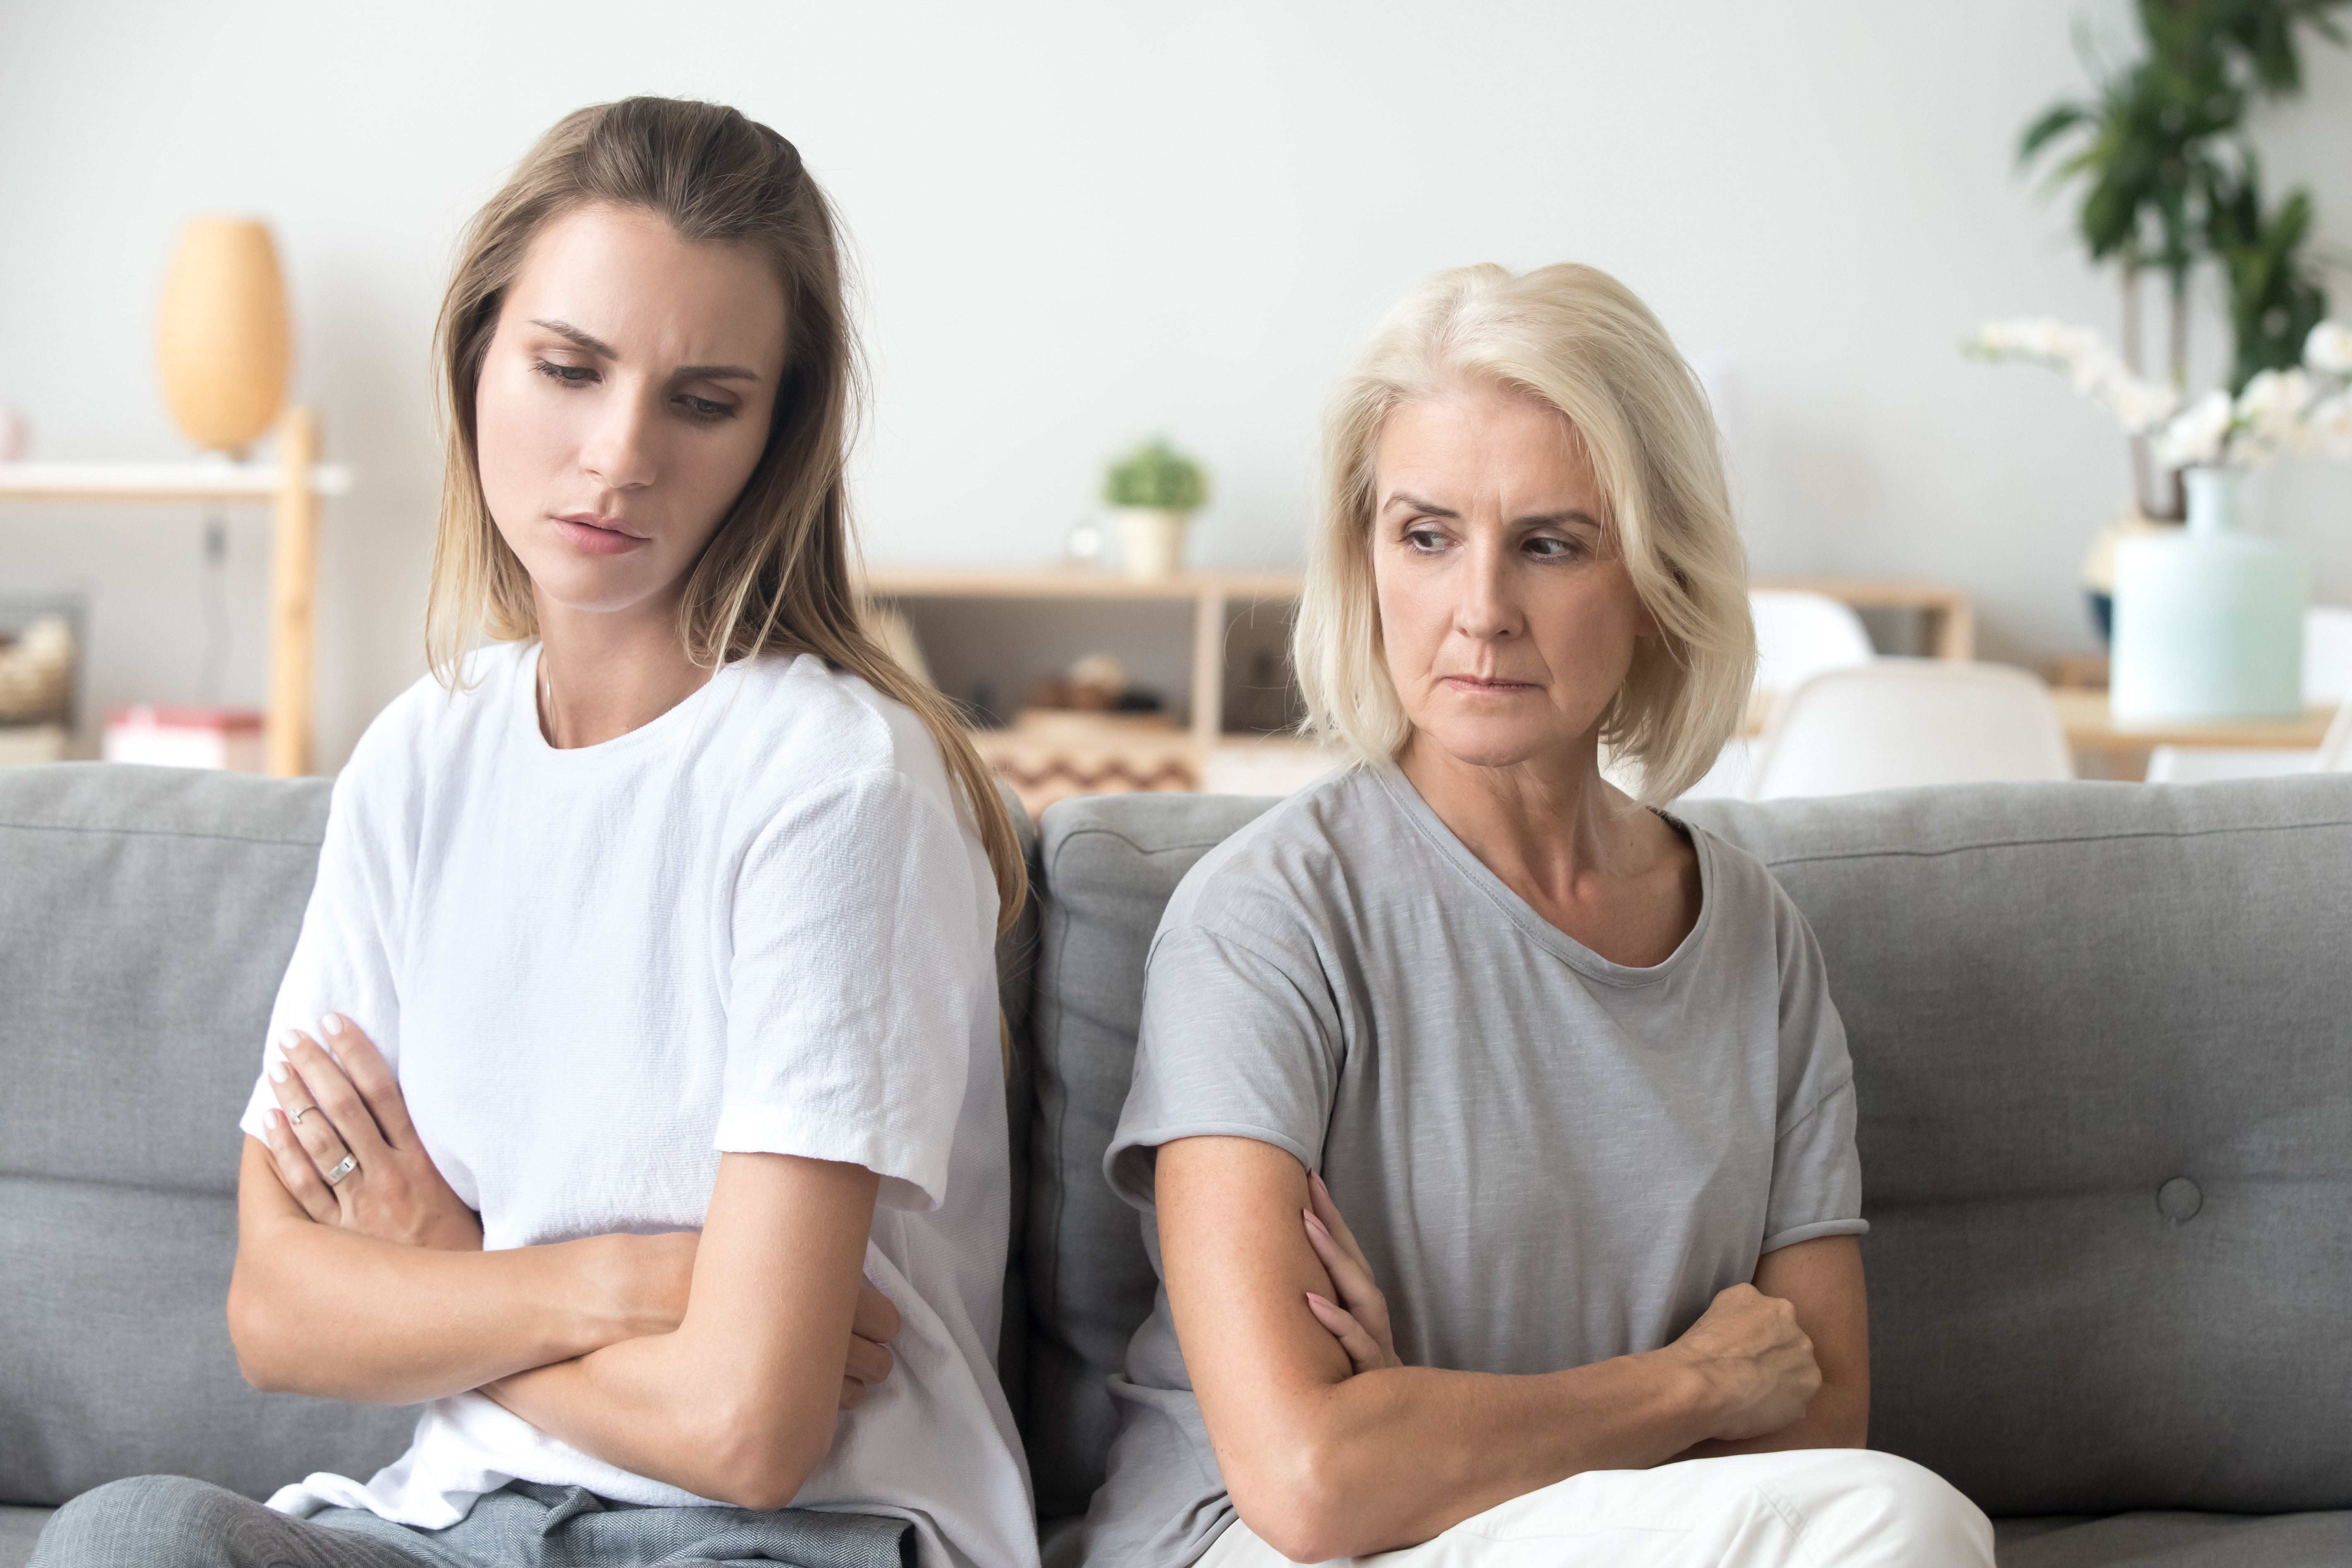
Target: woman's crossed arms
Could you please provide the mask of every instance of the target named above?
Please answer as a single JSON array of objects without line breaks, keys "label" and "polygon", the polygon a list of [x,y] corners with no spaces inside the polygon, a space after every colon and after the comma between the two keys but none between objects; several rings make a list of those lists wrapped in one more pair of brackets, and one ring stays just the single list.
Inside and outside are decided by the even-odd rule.
[{"label": "woman's crossed arms", "polygon": [[268,1144],[247,1138],[228,1319],[243,1372],[261,1389],[399,1405],[478,1389],[543,1431],[619,1466],[703,1496],[760,1510],[784,1507],[830,1447],[836,1411],[855,1408],[890,1373],[898,1311],[859,1275],[878,1181],[860,1166],[771,1153],[722,1155],[703,1233],[620,1234],[484,1252],[478,1217],[457,1198],[423,1148],[394,1075],[365,1034],[331,1014],[320,1029],[335,1050],[298,1031],[282,1039],[268,1076],[280,1108],[269,1117]]}]

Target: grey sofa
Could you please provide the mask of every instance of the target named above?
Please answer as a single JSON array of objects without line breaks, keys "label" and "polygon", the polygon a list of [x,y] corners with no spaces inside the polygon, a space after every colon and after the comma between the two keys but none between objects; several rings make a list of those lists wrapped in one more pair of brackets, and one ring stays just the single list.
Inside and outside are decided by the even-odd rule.
[{"label": "grey sofa", "polygon": [[[2308,777],[2205,786],[1993,785],[1688,812],[1769,862],[1820,933],[1857,1064],[1874,1329],[1874,1443],[1938,1468],[1996,1516],[2005,1566],[2352,1563],[2352,777]],[[237,1379],[221,1314],[233,1242],[234,1121],[311,878],[326,786],[157,770],[68,765],[0,773],[0,1568],[17,1568],[48,1508],[108,1478],[155,1470],[200,1475],[257,1496],[320,1463],[363,1474],[404,1445],[407,1413],[252,1393]],[[1072,801],[1047,813],[1034,853],[1043,899],[1001,952],[1021,1068],[1009,1086],[1022,1186],[1002,1370],[1027,1436],[1049,1562],[1068,1568],[1112,1421],[1104,1386],[1154,1292],[1135,1217],[1103,1185],[1097,1163],[1127,1085],[1146,944],[1169,892],[1199,855],[1270,803],[1225,797],[1134,796]]]}]

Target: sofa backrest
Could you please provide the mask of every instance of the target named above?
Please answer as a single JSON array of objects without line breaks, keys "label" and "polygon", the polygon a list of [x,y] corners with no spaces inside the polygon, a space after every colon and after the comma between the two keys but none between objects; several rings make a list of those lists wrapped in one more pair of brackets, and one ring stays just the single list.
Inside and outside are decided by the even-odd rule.
[{"label": "sofa backrest", "polygon": [[[328,805],[328,780],[278,782],[216,773],[105,764],[0,769],[0,1504],[54,1505],[108,1479],[150,1472],[192,1475],[258,1498],[315,1468],[366,1477],[406,1447],[415,1411],[254,1392],[237,1373],[224,1311],[235,1246],[235,1190],[242,1141],[236,1125],[256,1073],[269,1011],[309,898]],[[1026,1011],[1037,920],[1034,902],[999,944],[1000,977],[1015,1062],[1026,1060]],[[1007,1274],[1007,1390],[1020,1395],[1026,1314],[1018,1270]],[[1019,1130],[1033,1098],[1018,1078],[1007,1094]],[[1008,795],[1025,844],[1034,836]],[[1015,1240],[1025,1209],[1015,1188]]]},{"label": "sofa backrest", "polygon": [[[1820,933],[1857,1063],[1874,1322],[1874,1443],[1937,1467],[1998,1515],[2176,1507],[2257,1511],[2352,1506],[2352,778],[2316,777],[2200,786],[1993,785],[1687,810],[1769,863]],[[255,1393],[237,1377],[222,1313],[234,1244],[235,1121],[312,879],[328,786],[172,770],[73,765],[0,771],[0,1503],[52,1504],[118,1475],[194,1474],[257,1497],[311,1467],[364,1475],[404,1446],[410,1412]],[[1014,1051],[1014,1246],[1002,1372],[1027,1435],[1042,1516],[1083,1512],[1113,1426],[1105,1386],[1155,1292],[1137,1217],[1103,1184],[1098,1164],[1128,1087],[1146,949],[1168,895],[1199,856],[1271,802],[1146,795],[1057,805],[1034,848],[1040,896],[998,953]]]},{"label": "sofa backrest", "polygon": [[[2352,1505],[2352,778],[2312,777],[2180,787],[2083,784],[1974,785],[1765,805],[1693,804],[1687,816],[1763,858],[1817,931],[1856,1065],[1873,1334],[1873,1444],[1927,1463],[1998,1515],[2178,1508],[2260,1512]],[[1042,1517],[1078,1514],[1099,1479],[1114,1419],[1105,1389],[1156,1291],[1136,1215],[1108,1191],[1099,1163],[1129,1084],[1145,952],[1168,895],[1199,856],[1272,803],[1227,797],[1131,795],[1067,801],[1045,813],[1028,1234],[1030,1455]]]}]

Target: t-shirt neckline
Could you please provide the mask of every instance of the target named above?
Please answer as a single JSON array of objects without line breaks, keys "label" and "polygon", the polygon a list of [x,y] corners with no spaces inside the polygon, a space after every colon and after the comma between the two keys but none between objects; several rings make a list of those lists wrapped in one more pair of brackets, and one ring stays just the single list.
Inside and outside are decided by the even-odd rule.
[{"label": "t-shirt neckline", "polygon": [[585,747],[560,748],[551,744],[541,731],[537,703],[538,663],[544,645],[535,639],[524,645],[514,660],[513,689],[509,693],[509,732],[515,748],[536,766],[578,773],[632,763],[664,745],[670,734],[689,729],[716,688],[739,673],[732,665],[722,665],[701,687],[648,722],[613,739]]},{"label": "t-shirt neckline", "polygon": [[1462,878],[1494,904],[1528,936],[1583,975],[1620,987],[1640,987],[1664,982],[1692,959],[1708,931],[1717,901],[1715,858],[1707,833],[1663,812],[1667,823],[1686,834],[1699,862],[1702,905],[1690,931],[1666,958],[1649,967],[1620,964],[1591,950],[1549,921],[1470,851],[1418,792],[1412,783],[1392,761],[1372,763],[1367,770],[1421,835]]}]

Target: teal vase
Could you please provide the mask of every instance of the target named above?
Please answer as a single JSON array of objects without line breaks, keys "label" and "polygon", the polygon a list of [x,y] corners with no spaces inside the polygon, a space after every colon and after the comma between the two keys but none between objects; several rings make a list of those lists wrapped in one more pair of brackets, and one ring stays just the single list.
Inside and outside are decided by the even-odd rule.
[{"label": "teal vase", "polygon": [[2110,695],[2112,714],[2119,723],[2153,723],[2299,716],[2305,711],[2302,686],[2304,615],[2309,594],[2309,572],[2301,555],[2279,543],[2237,531],[2242,469],[2197,467],[2187,470],[2188,528],[2178,536],[2129,538],[2116,544]]}]

